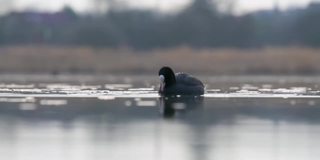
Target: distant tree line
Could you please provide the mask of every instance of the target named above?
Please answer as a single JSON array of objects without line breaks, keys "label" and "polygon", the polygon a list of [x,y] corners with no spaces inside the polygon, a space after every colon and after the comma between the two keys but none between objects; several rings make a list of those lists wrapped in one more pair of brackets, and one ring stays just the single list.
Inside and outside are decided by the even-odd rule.
[{"label": "distant tree line", "polygon": [[27,44],[81,45],[86,45],[98,47],[128,47],[138,49],[143,49],[166,48],[184,45],[201,48],[228,47],[241,47],[241,48],[266,46],[303,45],[316,47],[320,46],[320,4],[313,3],[304,9],[293,9],[286,11],[273,10],[261,11],[239,16],[219,12],[211,1],[205,0],[194,0],[188,7],[177,13],[173,14],[162,14],[154,11],[146,10],[123,9],[119,10],[115,9],[110,9],[107,14],[98,16],[90,15],[80,15],[74,12],[72,8],[66,7],[62,11],[55,13],[19,12],[13,12],[3,16],[0,19],[0,45]]}]

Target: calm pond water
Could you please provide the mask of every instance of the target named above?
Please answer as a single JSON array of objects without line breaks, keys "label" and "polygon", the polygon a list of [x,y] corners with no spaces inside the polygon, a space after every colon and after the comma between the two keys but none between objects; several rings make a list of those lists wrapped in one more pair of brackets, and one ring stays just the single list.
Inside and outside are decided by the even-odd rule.
[{"label": "calm pond water", "polygon": [[319,89],[320,77],[276,76],[263,76],[211,77],[207,76],[199,77],[206,84],[207,92],[204,96],[192,97],[160,97],[157,93],[158,81],[156,76],[59,76],[34,75],[0,75],[0,158],[14,160],[86,160],[90,159],[99,160],[127,160],[132,158],[142,160],[165,160],[172,159],[195,160],[276,160],[316,160],[320,155],[320,93]]}]

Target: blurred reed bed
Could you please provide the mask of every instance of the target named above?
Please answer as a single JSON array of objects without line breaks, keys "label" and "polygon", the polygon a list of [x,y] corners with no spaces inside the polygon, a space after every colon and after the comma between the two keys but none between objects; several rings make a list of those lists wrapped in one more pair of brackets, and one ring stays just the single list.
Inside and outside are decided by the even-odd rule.
[{"label": "blurred reed bed", "polygon": [[42,46],[6,46],[0,48],[0,73],[41,73],[58,74],[62,73],[71,74],[155,74],[161,66],[168,65],[173,67],[177,71],[192,72],[198,74],[223,75],[256,74],[315,74],[320,73],[320,49],[296,47],[268,48],[246,49],[227,48],[215,49],[196,49],[187,47],[183,47],[168,49],[161,49],[145,51],[130,50],[126,48],[117,49],[82,47],[43,46]]}]

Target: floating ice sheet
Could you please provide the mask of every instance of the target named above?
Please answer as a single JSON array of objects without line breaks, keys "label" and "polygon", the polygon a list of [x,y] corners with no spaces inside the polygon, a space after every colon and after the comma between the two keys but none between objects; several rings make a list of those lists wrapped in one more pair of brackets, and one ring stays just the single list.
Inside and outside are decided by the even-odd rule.
[{"label": "floating ice sheet", "polygon": [[[102,89],[101,85],[71,85],[62,83],[60,84],[53,83],[49,84],[43,84],[37,85],[33,84],[29,85],[11,84],[1,84],[0,91],[0,102],[13,102],[17,101],[22,102],[30,102],[34,98],[96,98],[102,100],[113,100],[117,98],[156,98],[160,97],[157,91],[154,87],[144,88],[134,88],[132,84],[106,84],[105,87],[109,89]],[[240,87],[232,87],[227,91],[217,88],[212,89],[208,88],[206,94],[202,96],[209,98],[320,98],[320,91],[311,88],[303,87],[274,88],[272,88],[272,85],[262,85],[260,88],[256,86],[248,84],[245,84]],[[311,106],[314,103],[310,102]]]}]

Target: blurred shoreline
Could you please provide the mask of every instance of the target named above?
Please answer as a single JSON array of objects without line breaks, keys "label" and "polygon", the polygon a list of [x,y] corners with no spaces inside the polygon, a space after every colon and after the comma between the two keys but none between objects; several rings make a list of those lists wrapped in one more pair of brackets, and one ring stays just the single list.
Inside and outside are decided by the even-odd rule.
[{"label": "blurred shoreline", "polygon": [[187,47],[180,47],[168,49],[158,49],[146,51],[142,51],[132,50],[128,48],[115,49],[105,48],[52,46],[48,45],[25,45],[21,46],[4,46],[0,47],[0,74],[50,74],[54,75],[65,74],[94,74],[98,75],[113,74],[119,75],[132,74],[152,74],[157,73],[159,68],[166,65],[173,67],[177,73],[181,71],[202,75],[299,75],[316,75],[320,73],[320,49],[315,48],[297,47],[283,47],[277,48],[273,47],[267,48],[244,49],[232,48],[208,49],[198,49]]}]

